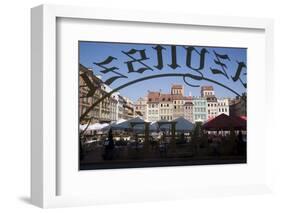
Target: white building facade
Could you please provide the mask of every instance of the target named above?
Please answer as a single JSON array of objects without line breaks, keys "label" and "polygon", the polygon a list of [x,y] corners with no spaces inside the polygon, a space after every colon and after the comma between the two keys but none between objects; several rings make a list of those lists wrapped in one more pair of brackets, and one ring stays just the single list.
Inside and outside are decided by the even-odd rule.
[{"label": "white building facade", "polygon": [[222,98],[217,100],[218,105],[217,107],[218,109],[217,108],[218,112],[217,115],[224,114],[229,115],[229,99],[225,98]]}]

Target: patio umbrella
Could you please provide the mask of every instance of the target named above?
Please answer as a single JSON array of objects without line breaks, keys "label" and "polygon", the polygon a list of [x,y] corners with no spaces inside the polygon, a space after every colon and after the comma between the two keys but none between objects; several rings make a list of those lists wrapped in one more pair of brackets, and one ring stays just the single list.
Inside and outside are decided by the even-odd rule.
[{"label": "patio umbrella", "polygon": [[246,120],[243,119],[235,116],[229,116],[225,114],[222,114],[207,122],[203,125],[203,129],[209,130],[212,131],[216,131],[221,130],[228,131],[233,129],[234,130],[245,130],[246,128]]},{"label": "patio umbrella", "polygon": [[192,131],[194,127],[194,124],[193,124],[189,121],[183,117],[180,117],[172,121],[175,122],[176,122],[176,131],[181,132],[188,131]]},{"label": "patio umbrella", "polygon": [[234,124],[234,129],[237,130],[246,130],[247,122],[247,121],[245,117],[235,116],[231,116],[229,117],[233,120]]},{"label": "patio umbrella", "polygon": [[105,123],[101,124],[102,123],[97,123],[90,125],[88,128],[88,130],[100,130],[105,127],[109,125],[110,124]]},{"label": "patio umbrella", "polygon": [[140,130],[144,129],[144,125],[141,124],[142,123],[144,124],[145,122],[144,120],[139,117],[136,117],[131,119],[112,126],[112,129],[118,130],[122,130],[131,129],[133,125],[134,127],[134,129],[138,129]]},{"label": "patio umbrella", "polygon": [[84,124],[79,126],[80,130],[84,131],[83,130],[87,127],[87,124]]},{"label": "patio umbrella", "polygon": [[161,131],[166,130],[170,130],[171,129],[171,125],[167,123],[171,122],[170,121],[163,119],[160,120],[156,122],[158,126],[158,129],[163,130]]},{"label": "patio umbrella", "polygon": [[[87,129],[86,131],[97,130],[101,130],[109,125],[110,124],[105,123],[101,124],[102,123],[96,123],[94,124],[90,124]],[[86,130],[85,129],[87,126],[87,124],[83,125],[80,125],[80,129],[82,130]]]},{"label": "patio umbrella", "polygon": [[111,129],[115,129],[113,128],[115,127],[119,124],[128,120],[125,119],[120,119],[102,128],[102,131],[108,131],[111,127]]},{"label": "patio umbrella", "polygon": [[156,123],[155,121],[151,123],[149,127],[149,130],[152,132],[157,132],[159,128],[158,123],[157,125],[157,121]]}]

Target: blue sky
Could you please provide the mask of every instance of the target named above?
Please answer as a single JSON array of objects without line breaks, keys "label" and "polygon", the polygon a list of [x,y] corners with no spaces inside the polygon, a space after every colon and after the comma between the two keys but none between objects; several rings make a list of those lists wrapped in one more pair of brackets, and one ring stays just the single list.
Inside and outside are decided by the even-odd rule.
[{"label": "blue sky", "polygon": [[[109,64],[105,66],[109,67],[114,66],[119,68],[117,71],[129,77],[127,78],[119,78],[109,86],[114,89],[121,85],[130,81],[144,77],[158,74],[175,73],[186,73],[197,74],[193,70],[186,66],[186,50],[181,46],[177,46],[177,62],[181,67],[173,69],[166,64],[171,64],[171,45],[161,45],[166,49],[162,51],[163,53],[163,61],[164,67],[161,71],[154,67],[157,63],[157,56],[156,52],[152,47],[156,47],[156,44],[139,44],[100,42],[93,42],[79,41],[79,62],[86,67],[91,67],[95,75],[101,75],[103,82],[114,75],[108,73],[104,74],[101,72],[102,68],[94,64],[104,61],[109,56],[115,57],[118,60],[114,60]],[[232,78],[230,77],[235,75],[238,66],[236,61],[247,63],[247,48],[215,47],[206,47],[194,46],[198,52],[203,48],[206,48],[208,52],[205,56],[205,65],[203,70],[201,70],[205,77],[215,80],[226,85],[240,94],[246,91],[246,90],[240,81],[233,82]],[[158,91],[160,90],[165,93],[169,93],[172,84],[180,84],[184,85],[186,96],[191,92],[193,96],[200,96],[200,87],[191,87],[185,84],[182,77],[166,77],[162,78],[151,79],[134,84],[121,90],[120,91],[121,95],[128,97],[134,101],[146,95],[148,90],[153,91]],[[145,49],[145,53],[148,59],[142,62],[154,69],[144,71],[142,74],[134,72],[128,73],[128,68],[125,62],[132,60],[121,51],[127,52],[132,49],[142,50]],[[227,65],[227,73],[229,79],[222,75],[215,75],[211,72],[211,68],[221,69],[222,68],[213,61],[216,60],[214,52],[215,51],[219,54],[227,54],[231,60],[220,60]],[[215,90],[216,97],[233,97],[237,96],[230,91],[216,84],[205,81],[188,80],[189,83],[199,85],[212,85]],[[192,64],[194,67],[198,67],[199,63],[199,56],[193,51]],[[243,82],[246,82],[246,75],[247,69],[243,68],[241,78]],[[135,69],[142,67],[144,66],[134,62]],[[138,52],[132,55],[136,58],[140,58],[140,54]],[[188,44],[183,45],[188,47]]]}]

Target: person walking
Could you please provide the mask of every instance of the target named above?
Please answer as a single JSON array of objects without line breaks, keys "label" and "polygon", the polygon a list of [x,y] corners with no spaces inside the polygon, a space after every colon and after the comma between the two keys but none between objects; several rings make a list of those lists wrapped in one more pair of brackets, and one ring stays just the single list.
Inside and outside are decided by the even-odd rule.
[{"label": "person walking", "polygon": [[115,147],[113,137],[112,129],[110,129],[108,133],[108,142],[105,147],[104,159],[107,160],[113,160],[114,156],[114,149]]}]

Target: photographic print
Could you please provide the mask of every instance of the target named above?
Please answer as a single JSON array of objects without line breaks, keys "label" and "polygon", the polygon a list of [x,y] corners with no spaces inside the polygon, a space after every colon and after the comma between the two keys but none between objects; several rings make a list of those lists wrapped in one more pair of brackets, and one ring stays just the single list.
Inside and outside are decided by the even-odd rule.
[{"label": "photographic print", "polygon": [[79,85],[79,139],[76,143],[79,147],[79,170],[134,168],[174,166],[247,163],[247,48],[199,46],[185,44],[179,45],[83,41],[79,41],[79,62],[78,67]]}]

